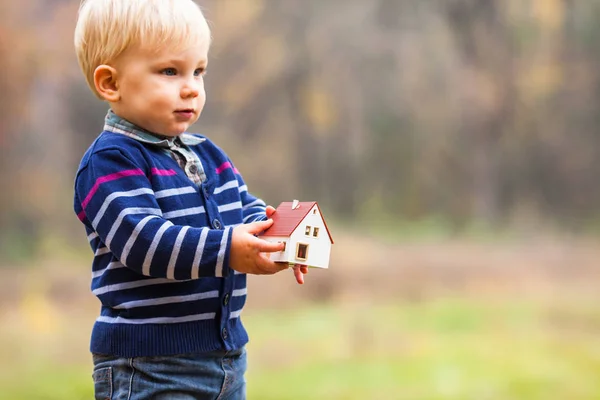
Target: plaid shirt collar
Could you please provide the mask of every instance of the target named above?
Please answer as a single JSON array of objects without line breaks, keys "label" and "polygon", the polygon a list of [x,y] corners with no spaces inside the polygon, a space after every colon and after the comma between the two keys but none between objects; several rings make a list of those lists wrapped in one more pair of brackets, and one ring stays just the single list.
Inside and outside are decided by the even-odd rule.
[{"label": "plaid shirt collar", "polygon": [[206,139],[197,137],[191,134],[186,133],[173,137],[163,136],[157,135],[145,130],[118,116],[111,110],[109,110],[105,118],[104,130],[110,132],[123,134],[141,142],[165,148],[170,149],[179,142],[185,145],[192,146],[196,145],[206,140]]}]

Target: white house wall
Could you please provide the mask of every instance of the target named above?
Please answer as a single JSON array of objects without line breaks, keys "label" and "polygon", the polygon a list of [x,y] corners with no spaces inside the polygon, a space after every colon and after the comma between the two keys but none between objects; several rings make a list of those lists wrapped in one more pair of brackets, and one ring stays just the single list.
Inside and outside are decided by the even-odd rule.
[{"label": "white house wall", "polygon": [[[291,236],[290,241],[286,246],[286,254],[288,257],[288,262],[293,263],[305,264],[311,266],[325,268],[328,266],[331,247],[331,242],[326,228],[317,206],[315,205],[298,226]],[[296,259],[296,243],[304,243],[309,245],[308,250],[308,257],[306,261],[301,261]],[[309,236],[305,235],[305,228],[307,225],[311,226],[311,231]],[[318,237],[313,237],[314,227],[319,227]],[[313,215],[313,209],[315,212]]]}]

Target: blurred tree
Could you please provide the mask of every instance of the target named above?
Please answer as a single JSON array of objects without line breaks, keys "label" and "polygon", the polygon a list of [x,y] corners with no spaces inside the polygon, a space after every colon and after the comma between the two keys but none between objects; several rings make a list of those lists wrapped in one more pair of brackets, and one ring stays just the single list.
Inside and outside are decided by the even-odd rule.
[{"label": "blurred tree", "polygon": [[[22,166],[22,149],[19,145],[21,136],[28,128],[34,74],[36,70],[35,55],[35,37],[32,31],[24,30],[20,22],[27,18],[30,7],[36,7],[36,0],[25,0],[21,2],[1,2],[0,7],[0,68],[3,72],[0,76],[0,142],[0,185],[2,189],[0,195],[0,258],[17,247],[21,250],[29,248],[27,241],[29,236],[36,235],[36,225],[31,215],[19,206],[22,200],[24,183],[18,180],[23,176],[20,170]],[[20,244],[16,247],[14,238],[18,238]]]},{"label": "blurred tree", "polygon": [[473,158],[471,166],[473,211],[472,218],[492,225],[498,222],[502,210],[500,191],[503,177],[500,170],[502,153],[500,146],[503,136],[509,133],[513,119],[513,108],[516,103],[516,95],[513,62],[512,56],[514,52],[511,33],[505,19],[501,3],[484,0],[452,0],[445,3],[445,11],[450,26],[456,38],[457,46],[461,56],[465,75],[463,93],[462,135],[467,135],[470,148],[465,152]]},{"label": "blurred tree", "polygon": [[[214,38],[206,84],[209,100],[195,130],[210,136],[230,154],[255,192],[273,203],[294,198],[320,201],[327,212],[349,220],[385,219],[393,222],[434,218],[450,222],[457,231],[472,223],[485,222],[493,228],[522,219],[543,225],[549,222],[574,229],[600,225],[600,188],[596,183],[600,165],[600,57],[595,47],[600,36],[600,1],[582,2],[571,0],[427,0],[417,1],[384,0],[272,1],[264,0],[200,0],[211,23]],[[0,254],[13,243],[35,243],[21,237],[36,236],[41,229],[69,235],[75,221],[70,204],[72,173],[83,151],[98,133],[107,107],[95,99],[85,85],[74,56],[72,36],[79,0],[25,0],[0,3],[0,89],[4,95],[0,101]],[[48,187],[61,187],[49,194]]]}]

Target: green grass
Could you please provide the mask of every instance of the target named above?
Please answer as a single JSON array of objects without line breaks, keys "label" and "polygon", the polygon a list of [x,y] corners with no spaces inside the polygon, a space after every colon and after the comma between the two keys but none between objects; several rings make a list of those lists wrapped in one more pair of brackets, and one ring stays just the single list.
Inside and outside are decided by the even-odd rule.
[{"label": "green grass", "polygon": [[[413,306],[386,306],[341,311],[335,308],[304,310],[294,314],[250,319],[250,328],[259,331],[269,326],[283,327],[287,345],[297,351],[288,351],[295,362],[270,368],[268,364],[260,364],[249,371],[249,394],[252,399],[484,399],[600,399],[600,383],[597,378],[600,367],[600,342],[596,332],[582,332],[579,327],[562,332],[551,326],[546,317],[548,309],[512,302],[498,304],[457,301],[441,301]],[[285,345],[274,349],[285,357]],[[252,344],[249,349],[269,345],[261,342]],[[600,308],[596,308],[594,319],[599,315]]]},{"label": "green grass", "polygon": [[74,366],[56,366],[49,360],[45,360],[41,365],[33,366],[27,366],[17,365],[15,370],[8,374],[0,384],[0,400],[56,400],[93,399],[93,390],[91,380],[91,367],[86,365]]},{"label": "green grass", "polygon": [[[557,305],[512,300],[496,301],[446,299],[415,304],[339,304],[290,310],[267,311],[249,310],[243,318],[253,340],[249,345],[248,398],[252,400],[333,399],[432,399],[544,400],[553,399],[600,399],[600,305],[574,302]],[[52,342],[53,352],[39,351],[44,345],[17,331],[10,335],[0,328],[2,367],[0,371],[0,399],[92,399],[90,368],[85,354],[78,361],[57,363],[56,355],[85,350],[87,335],[84,331],[81,344],[74,345],[72,340]],[[18,344],[25,349],[17,352],[12,347]]]}]

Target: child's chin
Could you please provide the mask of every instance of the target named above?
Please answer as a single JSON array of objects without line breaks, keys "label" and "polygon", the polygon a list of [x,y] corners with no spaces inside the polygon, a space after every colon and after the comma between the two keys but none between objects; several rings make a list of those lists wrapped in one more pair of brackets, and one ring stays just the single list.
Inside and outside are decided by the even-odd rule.
[{"label": "child's chin", "polygon": [[185,129],[181,129],[181,127],[177,128],[179,129],[173,129],[169,130],[162,134],[165,136],[173,137],[178,136],[187,131],[187,126]]},{"label": "child's chin", "polygon": [[183,125],[179,125],[175,128],[170,131],[167,135],[172,136],[177,136],[183,133],[187,132],[188,128],[192,125],[190,124],[187,124]]}]

